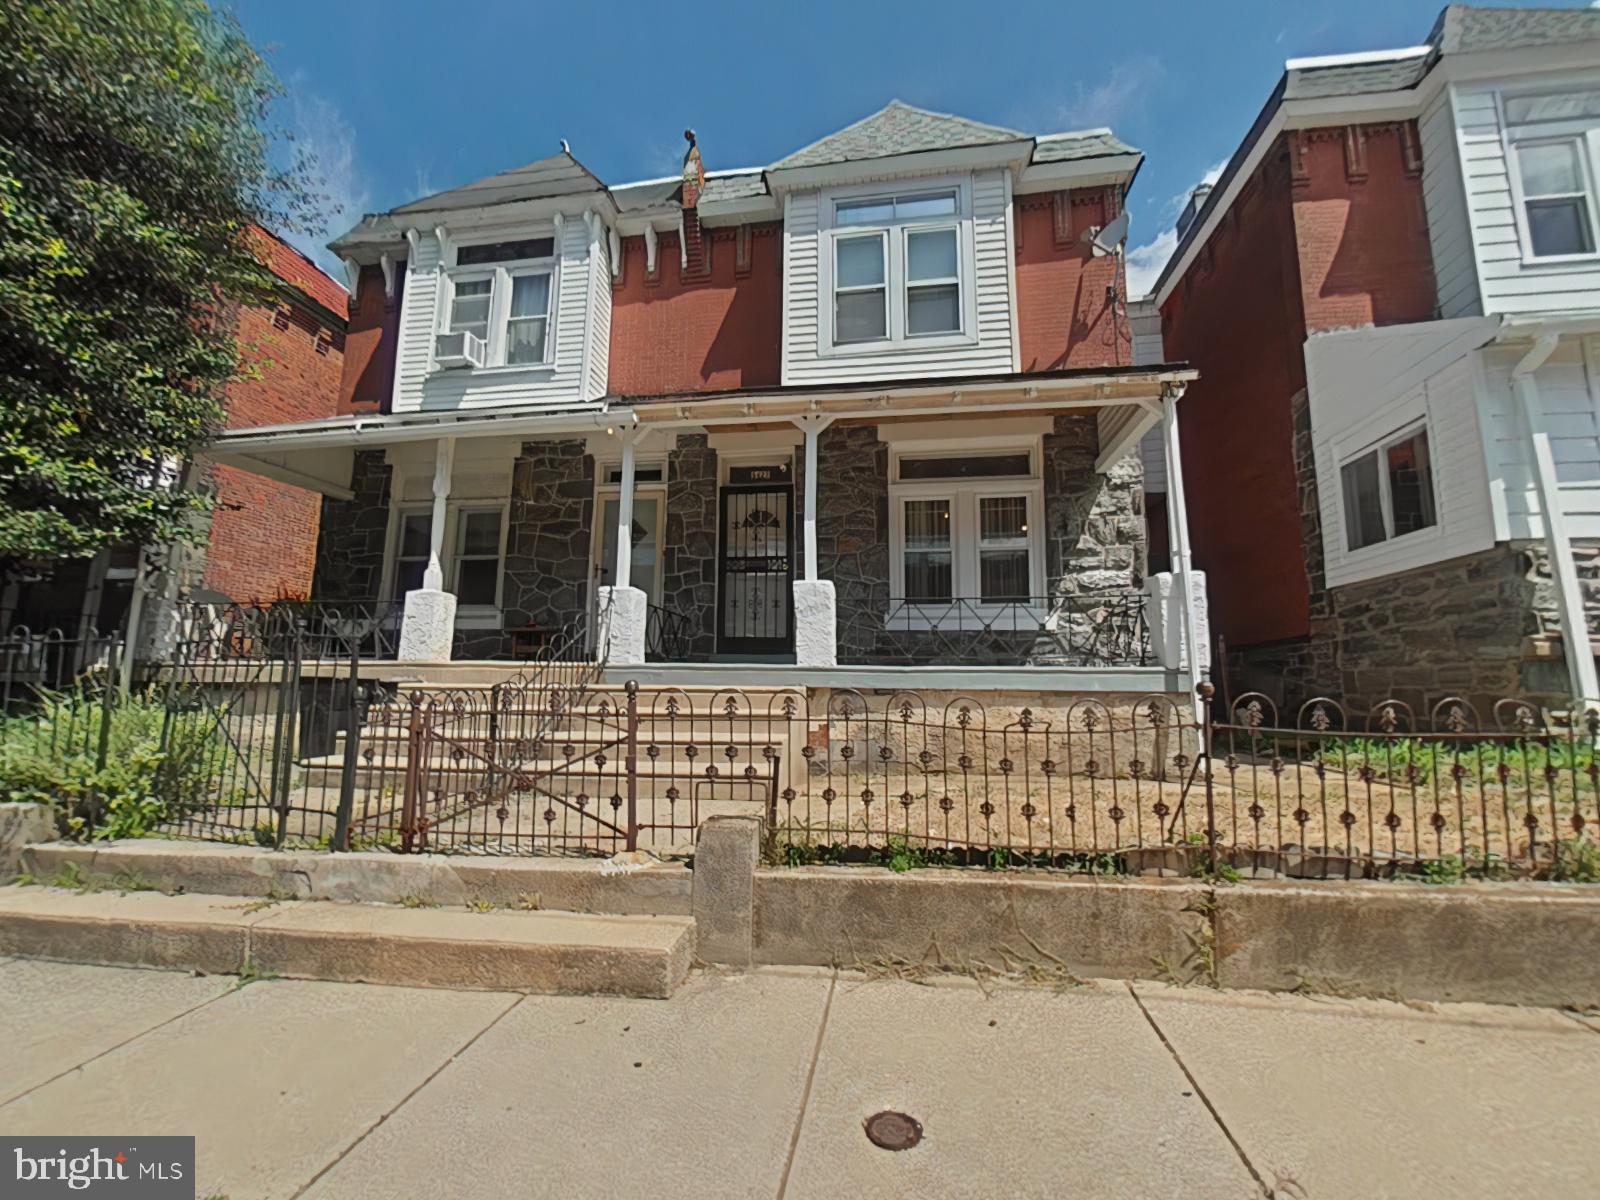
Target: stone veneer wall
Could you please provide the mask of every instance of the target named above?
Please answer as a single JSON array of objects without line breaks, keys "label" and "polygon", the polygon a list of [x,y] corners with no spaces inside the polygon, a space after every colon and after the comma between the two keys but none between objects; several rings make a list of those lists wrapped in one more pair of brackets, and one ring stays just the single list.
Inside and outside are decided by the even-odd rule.
[{"label": "stone veneer wall", "polygon": [[391,469],[382,450],[355,451],[351,481],[352,500],[323,499],[311,598],[328,601],[366,601],[378,598],[382,587],[390,504]]},{"label": "stone veneer wall", "polygon": [[[1091,628],[1108,599],[1125,594],[1142,582],[1146,564],[1142,466],[1137,454],[1130,454],[1102,476],[1093,469],[1098,451],[1098,426],[1092,413],[1069,413],[1056,416],[1052,433],[1045,435],[1043,473],[1046,531],[1046,580],[1057,611],[1076,634]],[[924,661],[937,662],[936,644],[967,643],[947,635],[925,640],[903,632],[887,636],[881,625],[890,597],[888,446],[879,441],[876,426],[834,426],[823,432],[819,445],[818,543],[821,578],[834,581],[838,600],[839,660],[844,665],[910,649],[927,651]],[[997,634],[982,649],[1002,660],[1022,661],[1038,651],[1033,633]],[[797,480],[797,495],[803,495],[803,478]]]},{"label": "stone veneer wall", "polygon": [[718,502],[719,493],[718,460],[705,435],[681,435],[667,456],[666,526],[662,551],[662,605],[686,616],[693,631],[687,652],[690,661],[705,661],[715,652],[717,598]]},{"label": "stone veneer wall", "polygon": [[555,631],[584,616],[590,604],[591,550],[595,467],[582,439],[525,443],[513,468],[503,598],[506,628],[515,628],[532,622]]}]

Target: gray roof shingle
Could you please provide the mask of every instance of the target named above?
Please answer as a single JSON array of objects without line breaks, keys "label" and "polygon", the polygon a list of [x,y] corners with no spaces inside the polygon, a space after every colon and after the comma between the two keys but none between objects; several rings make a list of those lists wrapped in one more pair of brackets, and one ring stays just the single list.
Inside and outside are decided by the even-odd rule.
[{"label": "gray roof shingle", "polygon": [[1294,67],[1286,72],[1283,98],[1291,100],[1336,97],[1407,89],[1413,87],[1423,78],[1430,64],[1429,56],[1421,53],[1389,60],[1316,66]]},{"label": "gray roof shingle", "polygon": [[398,206],[391,211],[398,214],[465,209],[524,200],[557,197],[605,190],[605,185],[569,153],[562,153],[465,185]]},{"label": "gray roof shingle", "polygon": [[990,145],[1027,140],[1028,135],[1010,129],[979,123],[955,116],[928,111],[895,100],[881,110],[774,163],[772,169],[811,167],[962,147]]},{"label": "gray roof shingle", "polygon": [[1040,135],[1031,160],[1036,163],[1070,161],[1118,155],[1139,153],[1136,149],[1117,138],[1110,129],[1103,128],[1062,134]]},{"label": "gray roof shingle", "polygon": [[1442,12],[1428,41],[1444,54],[1469,53],[1492,50],[1504,50],[1600,39],[1600,11],[1586,8],[1542,9],[1481,8],[1452,4]]}]

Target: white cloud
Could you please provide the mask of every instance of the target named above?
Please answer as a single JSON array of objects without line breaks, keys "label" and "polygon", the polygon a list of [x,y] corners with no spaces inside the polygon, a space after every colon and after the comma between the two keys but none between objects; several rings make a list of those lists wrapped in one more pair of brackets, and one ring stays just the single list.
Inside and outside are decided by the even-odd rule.
[{"label": "white cloud", "polygon": [[369,208],[370,190],[357,164],[354,131],[334,104],[313,93],[297,78],[290,83],[290,122],[295,148],[311,162],[311,189],[316,195],[315,213],[306,220],[307,230],[288,232],[285,238],[338,280],[344,280],[344,267],[326,247],[324,243],[354,226]]},{"label": "white cloud", "polygon": [[1124,117],[1143,110],[1148,90],[1165,75],[1161,61],[1145,53],[1115,64],[1102,82],[1088,88],[1080,81],[1072,98],[1059,106],[1056,116],[1058,129],[1071,129],[1113,126]]},{"label": "white cloud", "polygon": [[1151,241],[1129,248],[1126,254],[1127,294],[1135,299],[1149,293],[1179,242],[1174,222],[1183,210],[1194,187],[1203,183],[1215,184],[1227,164],[1225,158],[1209,167],[1195,183],[1168,200],[1157,214],[1163,227]]}]

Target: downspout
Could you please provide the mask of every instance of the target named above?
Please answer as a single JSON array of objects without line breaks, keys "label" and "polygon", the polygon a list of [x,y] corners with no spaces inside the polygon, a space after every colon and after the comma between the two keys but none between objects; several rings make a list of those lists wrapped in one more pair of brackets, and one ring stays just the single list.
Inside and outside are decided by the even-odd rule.
[{"label": "downspout", "polygon": [[1556,349],[1560,335],[1546,331],[1537,335],[1531,348],[1512,370],[1512,387],[1518,398],[1532,450],[1535,482],[1544,522],[1544,534],[1554,582],[1572,698],[1584,705],[1600,699],[1594,656],[1556,472],[1550,438],[1544,421],[1535,374]]}]

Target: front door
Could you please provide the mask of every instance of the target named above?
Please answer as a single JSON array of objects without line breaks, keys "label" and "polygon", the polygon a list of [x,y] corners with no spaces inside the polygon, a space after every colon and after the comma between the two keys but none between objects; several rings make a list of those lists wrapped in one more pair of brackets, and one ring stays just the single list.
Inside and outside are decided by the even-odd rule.
[{"label": "front door", "polygon": [[792,649],[793,490],[791,485],[741,484],[723,486],[721,494],[719,652],[733,654],[780,654]]}]

